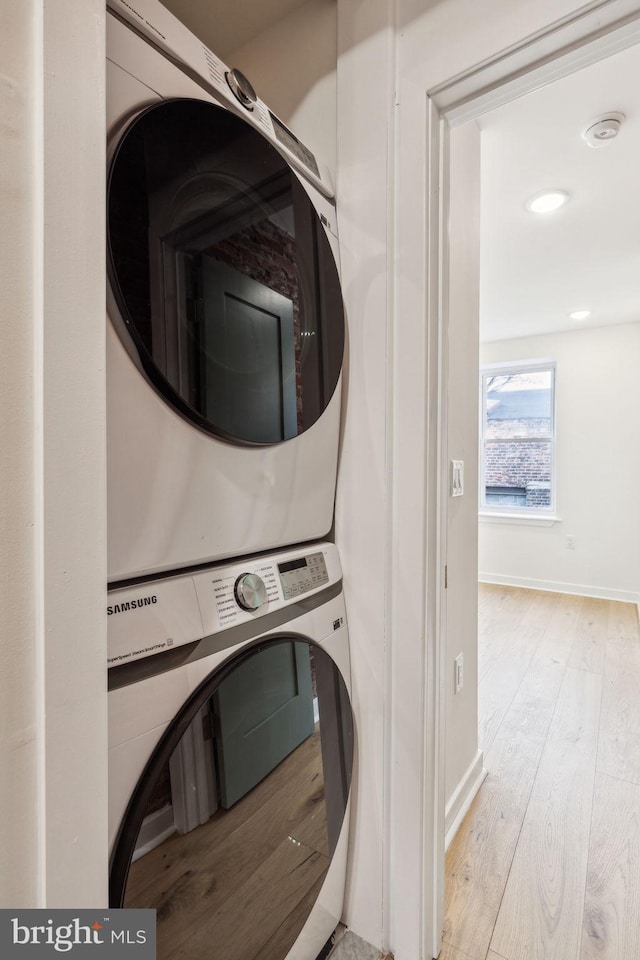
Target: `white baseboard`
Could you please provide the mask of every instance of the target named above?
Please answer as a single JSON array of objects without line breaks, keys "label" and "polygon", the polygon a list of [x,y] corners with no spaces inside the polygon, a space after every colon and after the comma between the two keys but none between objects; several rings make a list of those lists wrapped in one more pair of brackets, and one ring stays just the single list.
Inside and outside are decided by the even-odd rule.
[{"label": "white baseboard", "polygon": [[617,590],[608,588],[550,581],[544,581],[498,574],[479,573],[479,582],[552,592],[634,603],[640,608],[640,594],[636,592]]},{"label": "white baseboard", "polygon": [[174,833],[176,832],[172,806],[168,804],[162,808],[145,818],[138,836],[136,848],[132,858],[133,862],[145,855]]},{"label": "white baseboard", "polygon": [[445,851],[447,850],[461,823],[469,809],[487,774],[483,766],[483,752],[478,750],[477,754],[460,781],[446,806],[445,815]]}]

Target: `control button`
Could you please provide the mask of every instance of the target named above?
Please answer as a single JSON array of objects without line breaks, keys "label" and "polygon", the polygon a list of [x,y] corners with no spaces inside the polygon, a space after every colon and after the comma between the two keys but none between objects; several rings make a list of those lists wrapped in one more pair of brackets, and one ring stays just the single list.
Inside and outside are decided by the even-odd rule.
[{"label": "control button", "polygon": [[249,611],[257,609],[267,601],[267,593],[265,584],[261,577],[256,574],[250,573],[246,573],[239,576],[236,581],[234,590],[236,601],[241,608]]},{"label": "control button", "polygon": [[238,101],[248,110],[253,110],[254,106],[257,101],[257,95],[249,80],[238,69],[234,68],[226,73],[226,79],[229,86]]}]

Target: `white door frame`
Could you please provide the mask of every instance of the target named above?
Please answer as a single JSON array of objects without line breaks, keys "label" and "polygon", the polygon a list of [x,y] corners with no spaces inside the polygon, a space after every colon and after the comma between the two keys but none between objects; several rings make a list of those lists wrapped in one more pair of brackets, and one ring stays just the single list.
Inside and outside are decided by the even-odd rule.
[{"label": "white door frame", "polygon": [[[423,212],[427,226],[425,240],[425,285],[420,298],[425,305],[428,344],[425,359],[427,422],[435,427],[433,439],[425,439],[426,479],[424,498],[427,526],[436,536],[433,566],[427,561],[426,611],[426,672],[427,682],[425,711],[426,741],[424,772],[424,817],[422,957],[436,956],[440,950],[444,911],[445,743],[446,609],[443,572],[445,564],[448,496],[446,466],[448,462],[447,438],[448,288],[449,245],[447,236],[449,175],[448,128],[475,119],[490,110],[640,42],[640,0],[596,0],[555,24],[426,92],[426,135],[422,158],[426,176]],[[416,90],[401,84],[399,130],[402,150],[403,116],[416,109]],[[399,207],[404,202],[400,190]]]}]

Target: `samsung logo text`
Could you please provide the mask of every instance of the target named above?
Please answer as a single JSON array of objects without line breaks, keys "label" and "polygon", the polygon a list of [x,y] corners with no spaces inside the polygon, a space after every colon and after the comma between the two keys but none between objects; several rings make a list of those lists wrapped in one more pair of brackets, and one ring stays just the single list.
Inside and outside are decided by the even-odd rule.
[{"label": "samsung logo text", "polygon": [[108,616],[140,608],[158,603],[157,595],[150,596],[133,599],[134,600],[118,603],[107,607],[107,612]]}]

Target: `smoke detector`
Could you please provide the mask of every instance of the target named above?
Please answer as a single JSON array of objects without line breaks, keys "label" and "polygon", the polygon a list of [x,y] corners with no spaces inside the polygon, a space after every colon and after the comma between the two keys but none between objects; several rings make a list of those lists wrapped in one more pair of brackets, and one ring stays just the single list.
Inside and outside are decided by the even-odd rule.
[{"label": "smoke detector", "polygon": [[582,137],[589,146],[594,148],[604,146],[618,135],[621,125],[625,118],[625,114],[618,112],[612,111],[591,121],[582,133]]}]

